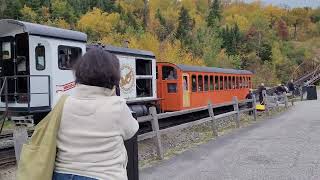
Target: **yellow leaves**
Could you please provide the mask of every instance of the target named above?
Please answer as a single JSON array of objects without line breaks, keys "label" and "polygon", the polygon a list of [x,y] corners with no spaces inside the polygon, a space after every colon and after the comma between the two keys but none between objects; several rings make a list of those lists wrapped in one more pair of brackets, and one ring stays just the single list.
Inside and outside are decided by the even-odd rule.
[{"label": "yellow leaves", "polygon": [[236,14],[235,15],[231,15],[227,17],[226,16],[225,23],[225,24],[229,26],[230,27],[231,27],[236,24],[237,24],[241,32],[245,32],[248,31],[251,25],[251,24],[247,19],[246,17]]},{"label": "yellow leaves", "polygon": [[117,13],[113,13],[109,14],[97,8],[93,8],[93,10],[88,12],[80,18],[80,19],[77,26],[79,30],[87,32],[89,34],[96,35],[101,38],[104,36],[106,36],[112,32],[114,27],[120,22],[120,15]]},{"label": "yellow leaves", "polygon": [[20,12],[22,15],[22,19],[26,21],[33,22],[35,22],[37,18],[37,13],[32,10],[31,8],[25,5],[24,6],[20,11]]},{"label": "yellow leaves", "polygon": [[55,26],[61,28],[66,29],[70,29],[70,27],[71,29],[70,24],[67,23],[64,19],[60,18],[58,19],[56,19],[53,23]]}]

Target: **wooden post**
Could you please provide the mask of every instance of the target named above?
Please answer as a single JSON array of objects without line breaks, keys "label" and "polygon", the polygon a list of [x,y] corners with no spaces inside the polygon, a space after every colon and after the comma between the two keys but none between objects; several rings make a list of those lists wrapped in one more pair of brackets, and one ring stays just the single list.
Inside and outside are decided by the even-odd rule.
[{"label": "wooden post", "polygon": [[150,113],[153,118],[151,121],[153,133],[154,131],[156,134],[156,136],[154,138],[155,144],[157,148],[157,154],[159,158],[160,159],[162,160],[164,158],[163,149],[161,141],[161,134],[159,130],[159,124],[158,119],[157,112],[155,107],[150,107],[149,110]]},{"label": "wooden post", "polygon": [[239,128],[240,126],[240,113],[239,108],[238,99],[235,95],[233,98],[234,105],[233,105],[234,107],[234,111],[236,111],[236,116],[235,114],[236,120],[236,127]]},{"label": "wooden post", "polygon": [[253,111],[254,121],[258,120],[257,119],[257,115],[256,104],[256,98],[254,94],[253,97],[253,109],[254,107]]},{"label": "wooden post", "polygon": [[19,162],[20,158],[20,156],[23,144],[25,144],[26,143],[28,138],[27,127],[23,125],[19,126],[15,126],[15,128],[13,132],[13,138],[15,154],[17,163]]},{"label": "wooden post", "polygon": [[209,114],[212,119],[212,128],[213,134],[214,136],[218,136],[218,129],[216,121],[213,110],[213,107],[211,102],[208,103],[208,108]]},{"label": "wooden post", "polygon": [[265,109],[268,116],[269,114],[269,110],[270,112],[269,108],[268,104],[269,106],[269,104],[267,96],[266,90],[264,90],[262,91],[263,97],[263,103],[264,101]]},{"label": "wooden post", "polygon": [[283,95],[284,99],[285,107],[288,108],[288,98],[286,94],[286,92],[284,92]]}]

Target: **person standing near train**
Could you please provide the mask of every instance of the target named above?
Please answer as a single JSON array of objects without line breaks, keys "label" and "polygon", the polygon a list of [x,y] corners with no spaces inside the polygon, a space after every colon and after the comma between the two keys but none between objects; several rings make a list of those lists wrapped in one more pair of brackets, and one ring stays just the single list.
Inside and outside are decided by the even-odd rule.
[{"label": "person standing near train", "polygon": [[127,180],[127,175],[126,167],[127,165],[127,153],[123,141],[129,139],[135,135],[139,127],[138,123],[133,117],[129,108],[124,99],[116,95],[116,88],[119,84],[120,78],[119,60],[113,55],[99,48],[95,48],[90,50],[82,57],[77,62],[74,67],[74,72],[77,84],[74,95],[68,97],[64,105],[60,127],[57,138],[57,150],[53,180],[63,180],[67,179],[80,180],[93,180],[97,179],[120,180]]},{"label": "person standing near train", "polygon": [[264,83],[261,83],[261,84],[258,89],[259,96],[259,100],[260,104],[264,105],[262,104],[264,104],[263,99],[263,91],[266,90]]}]

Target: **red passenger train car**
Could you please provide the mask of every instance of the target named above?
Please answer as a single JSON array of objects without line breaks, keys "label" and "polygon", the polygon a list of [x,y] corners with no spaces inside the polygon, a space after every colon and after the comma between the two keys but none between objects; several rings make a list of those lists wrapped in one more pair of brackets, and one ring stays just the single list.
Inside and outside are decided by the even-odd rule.
[{"label": "red passenger train car", "polygon": [[205,106],[206,106],[210,100],[213,104],[228,102],[232,100],[233,96],[237,96],[239,100],[243,100],[252,86],[252,78],[253,74],[249,71],[243,70],[227,69],[211,67],[205,67],[184,65],[180,65],[169,63],[157,63],[157,94],[160,99],[160,107],[162,111],[175,111]]}]

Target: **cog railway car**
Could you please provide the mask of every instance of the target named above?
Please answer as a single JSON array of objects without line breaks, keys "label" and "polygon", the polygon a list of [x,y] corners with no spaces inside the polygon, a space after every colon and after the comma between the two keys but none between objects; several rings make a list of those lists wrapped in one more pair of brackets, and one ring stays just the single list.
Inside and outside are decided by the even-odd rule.
[{"label": "cog railway car", "polygon": [[159,105],[162,111],[174,111],[203,106],[210,100],[214,103],[219,103],[230,101],[233,96],[243,99],[251,86],[252,73],[247,71],[227,69],[178,65],[167,63],[156,63],[156,57],[152,52],[120,47],[97,45],[87,45],[87,35],[80,32],[68,30],[36,24],[14,20],[0,20],[0,112],[8,111],[12,117],[26,117],[32,114],[36,121],[40,119],[50,111],[58,99],[60,93],[72,94],[75,83],[71,68],[79,56],[81,56],[88,50],[95,47],[99,47],[117,56],[120,62],[121,78],[119,89],[120,95],[126,99],[129,106],[139,116],[148,115],[148,107]]},{"label": "cog railway car", "polygon": [[239,100],[243,100],[252,86],[252,72],[244,70],[227,69],[211,67],[206,67],[183,65],[179,65],[168,63],[157,63],[158,77],[157,82],[158,92],[158,96],[160,99],[160,106],[163,111],[175,111],[199,107],[207,105],[209,100],[215,104],[226,102],[230,102],[234,96],[237,96]]}]

